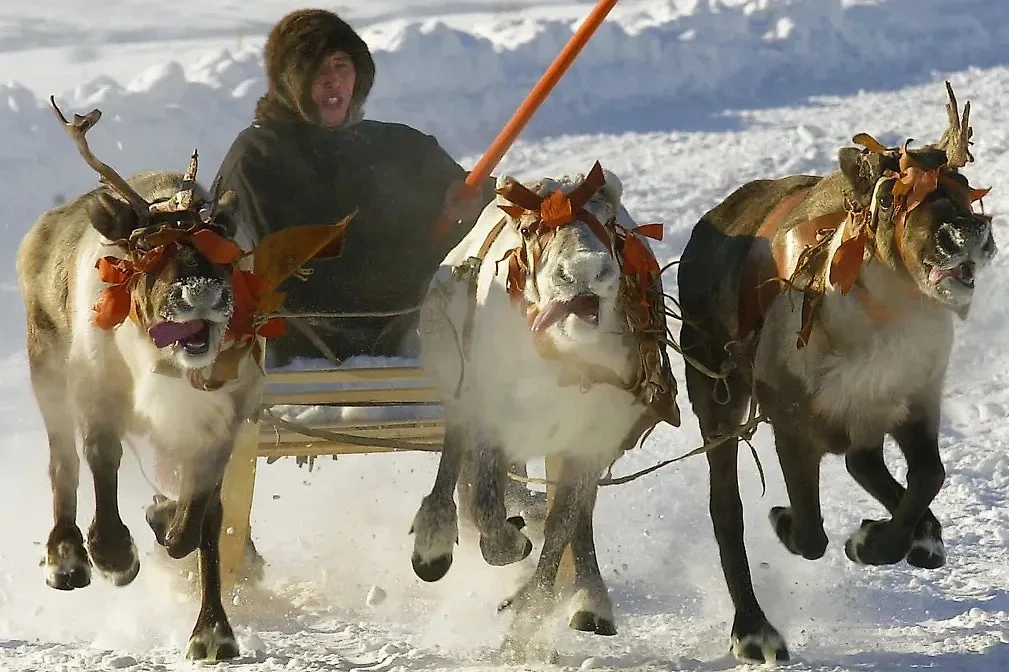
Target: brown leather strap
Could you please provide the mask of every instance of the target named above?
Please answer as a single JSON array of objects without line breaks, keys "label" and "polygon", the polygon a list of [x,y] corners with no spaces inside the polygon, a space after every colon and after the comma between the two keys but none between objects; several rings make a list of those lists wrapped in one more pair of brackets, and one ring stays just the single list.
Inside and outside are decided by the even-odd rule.
[{"label": "brown leather strap", "polygon": [[465,361],[469,359],[473,326],[474,324],[480,268],[494,242],[503,230],[507,222],[507,218],[503,215],[486,237],[478,251],[477,256],[468,258],[472,265],[468,271],[472,274],[468,288],[468,303],[462,331],[462,348]]}]

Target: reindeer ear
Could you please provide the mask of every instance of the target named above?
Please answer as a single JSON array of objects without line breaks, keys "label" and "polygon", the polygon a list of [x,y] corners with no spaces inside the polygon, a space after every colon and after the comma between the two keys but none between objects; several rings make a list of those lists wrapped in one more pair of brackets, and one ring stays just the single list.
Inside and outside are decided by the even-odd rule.
[{"label": "reindeer ear", "polygon": [[137,227],[139,220],[131,205],[101,189],[84,203],[85,210],[93,227],[106,239],[112,241],[128,238],[132,231]]},{"label": "reindeer ear", "polygon": [[606,169],[603,169],[605,183],[600,190],[601,195],[617,209],[620,204],[623,192],[621,179],[616,174]]},{"label": "reindeer ear", "polygon": [[864,204],[868,203],[876,183],[883,173],[882,158],[879,154],[871,153],[863,153],[860,149],[853,147],[844,147],[839,150],[838,161],[841,171],[851,186],[854,196]]}]

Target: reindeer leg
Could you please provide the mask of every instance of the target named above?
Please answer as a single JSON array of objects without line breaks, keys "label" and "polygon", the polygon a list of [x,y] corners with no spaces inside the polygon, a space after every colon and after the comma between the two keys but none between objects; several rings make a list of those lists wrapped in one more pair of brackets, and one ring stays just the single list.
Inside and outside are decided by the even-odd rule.
[{"label": "reindeer leg", "polygon": [[739,494],[737,469],[738,441],[731,440],[708,452],[710,480],[710,495],[709,508],[720,556],[723,573],[735,610],[731,633],[731,651],[738,660],[745,662],[787,661],[789,656],[784,640],[767,619],[754,594],[744,540],[743,508]]},{"label": "reindeer leg", "polygon": [[820,464],[823,454],[810,446],[808,442],[786,431],[775,431],[775,445],[790,503],[789,507],[771,507],[769,514],[771,525],[782,544],[791,552],[810,560],[816,560],[824,555],[828,541],[823,525],[820,501]]},{"label": "reindeer leg", "polygon": [[140,569],[140,564],[137,549],[129,530],[122,521],[118,504],[118,475],[122,454],[122,445],[116,432],[97,426],[86,426],[84,432],[84,453],[93,477],[96,507],[95,514],[88,533],[88,547],[94,564],[115,586],[126,586],[135,579]]},{"label": "reindeer leg", "polygon": [[503,566],[523,560],[532,552],[533,544],[521,531],[526,524],[520,515],[507,517],[505,502],[505,492],[507,484],[507,462],[500,448],[481,440],[477,444],[473,453],[473,484],[472,501],[474,521],[480,533],[479,547],[485,561],[492,566]]},{"label": "reindeer leg", "polygon": [[458,524],[456,507],[453,497],[458,480],[462,461],[468,449],[466,431],[454,423],[446,422],[446,432],[436,477],[431,493],[423,499],[410,528],[410,533],[415,535],[411,562],[416,575],[423,580],[429,582],[439,581],[447,572],[452,565],[454,545],[458,542]]},{"label": "reindeer leg", "polygon": [[[787,661],[789,656],[784,639],[768,621],[754,593],[744,540],[743,508],[739,493],[738,470],[738,440],[730,439],[706,453],[709,467],[709,511],[718,548],[724,578],[735,612],[730,635],[730,648],[735,658],[743,662]],[[724,404],[717,401],[717,382],[688,364],[685,370],[689,400],[698,419],[704,443],[731,431],[742,423],[749,398],[750,386],[742,376],[734,374],[727,379],[728,399]],[[681,331],[681,347],[695,356],[701,356],[712,370],[719,370],[719,363],[711,354],[722,350],[713,349],[705,356],[701,334],[685,323]]]},{"label": "reindeer leg", "polygon": [[555,581],[563,553],[573,539],[580,514],[591,500],[601,469],[598,465],[565,456],[553,503],[545,522],[543,547],[534,574],[519,591],[499,605],[498,611],[513,608],[516,612],[502,647],[505,657],[517,661],[530,659],[538,649],[533,640],[541,630],[544,619],[556,601]]},{"label": "reindeer leg", "polygon": [[899,426],[893,433],[908,463],[907,486],[889,521],[863,521],[862,527],[850,537],[845,546],[846,555],[855,563],[875,565],[895,564],[908,556],[912,549],[912,544],[922,522],[926,521],[922,533],[933,534],[940,531],[931,529],[931,521],[926,517],[931,503],[944,482],[945,474],[938,448],[938,414],[933,403],[928,407],[914,409],[909,420]]},{"label": "reindeer leg", "polygon": [[[882,446],[874,449],[866,449],[851,451],[845,457],[847,470],[857,483],[884,506],[892,516],[905,492],[904,487],[895,480],[886,466]],[[945,551],[942,535],[942,526],[930,508],[918,523],[906,561],[913,566],[926,569],[934,569],[943,566],[945,562]]]},{"label": "reindeer leg", "polygon": [[598,490],[597,486],[592,487],[589,499],[580,511],[572,542],[575,572],[575,591],[571,601],[569,623],[570,627],[576,630],[609,636],[617,634],[613,612],[613,606],[599,568],[594,541],[593,521],[594,508]]},{"label": "reindeer leg", "polygon": [[154,503],[146,509],[146,518],[157,540],[174,560],[184,558],[200,547],[203,531],[204,518],[207,510],[213,503],[215,490],[220,488],[232,445],[229,440],[211,448],[182,462],[179,482],[180,494],[177,502],[158,495],[154,496]]},{"label": "reindeer leg", "polygon": [[76,448],[74,424],[68,409],[67,377],[62,366],[48,365],[48,353],[42,350],[39,343],[31,338],[33,331],[29,330],[29,362],[33,389],[47,432],[50,454],[48,471],[52,490],[54,524],[47,539],[45,556],[42,562],[46,584],[54,589],[69,590],[89,586],[91,579],[91,567],[82,534],[76,523],[80,463]]},{"label": "reindeer leg", "polygon": [[187,659],[201,660],[210,662],[238,657],[240,652],[222,603],[220,567],[219,538],[223,516],[219,485],[208,498],[202,521],[199,545],[199,571],[201,594],[201,608],[187,647]]}]

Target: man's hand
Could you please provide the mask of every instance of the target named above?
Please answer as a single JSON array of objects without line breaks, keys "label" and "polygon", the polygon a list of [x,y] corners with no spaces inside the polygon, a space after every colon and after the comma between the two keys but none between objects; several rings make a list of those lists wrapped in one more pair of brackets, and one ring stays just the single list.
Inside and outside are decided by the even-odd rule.
[{"label": "man's hand", "polygon": [[451,183],[446,191],[441,215],[454,223],[463,222],[471,226],[480,214],[485,204],[479,197],[479,189],[471,190],[466,186],[464,180],[456,180]]}]

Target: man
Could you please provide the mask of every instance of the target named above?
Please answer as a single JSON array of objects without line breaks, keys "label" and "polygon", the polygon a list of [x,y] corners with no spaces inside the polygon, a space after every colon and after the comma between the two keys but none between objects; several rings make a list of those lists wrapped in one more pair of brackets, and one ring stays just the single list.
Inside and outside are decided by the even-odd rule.
[{"label": "man", "polygon": [[[363,107],[375,79],[375,65],[368,47],[358,34],[334,13],[319,9],[302,9],[287,14],[272,28],[263,51],[269,91],[257,102],[254,122],[238,135],[222,163],[213,187],[218,195],[228,189],[235,191],[241,215],[260,238],[272,231],[296,225],[334,223],[357,210],[347,229],[343,254],[338,259],[310,262],[311,275],[304,281],[287,281],[285,309],[289,312],[318,314],[399,312],[403,315],[390,317],[307,318],[292,321],[296,328],[268,344],[269,365],[282,367],[296,357],[344,359],[355,354],[386,356],[401,354],[404,341],[415,326],[417,314],[409,310],[418,305],[433,274],[448,251],[459,242],[494,195],[494,178],[488,178],[475,198],[458,204],[453,197],[467,174],[432,137],[405,125],[363,119]],[[520,484],[509,481],[509,499],[533,507],[543,504]],[[249,538],[246,572],[255,577],[262,571],[262,560]],[[456,224],[447,236],[435,242],[435,224],[444,211]],[[525,465],[514,465],[515,470],[525,474]],[[467,481],[468,460],[462,480]]]},{"label": "man", "polygon": [[[453,197],[467,174],[432,137],[405,125],[363,119],[363,108],[375,79],[375,65],[368,47],[358,34],[334,13],[319,9],[301,9],[287,14],[272,28],[263,51],[269,91],[257,102],[254,122],[240,133],[221,164],[214,191],[235,190],[241,214],[259,236],[294,225],[335,223],[356,210],[347,231],[342,257],[310,263],[311,274],[306,281],[288,280],[286,310],[291,313],[405,313],[399,316],[300,319],[268,348],[271,366],[285,365],[294,357],[320,358],[327,354],[341,360],[353,354],[388,356],[397,354],[416,322],[415,308],[443,257],[464,235],[493,196],[494,180],[488,178],[475,198],[458,204]],[[457,224],[448,235],[436,242],[434,232],[437,219],[445,211]]]}]

